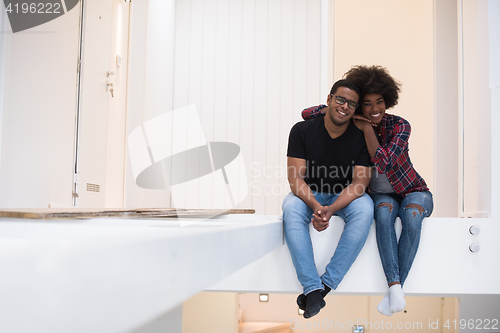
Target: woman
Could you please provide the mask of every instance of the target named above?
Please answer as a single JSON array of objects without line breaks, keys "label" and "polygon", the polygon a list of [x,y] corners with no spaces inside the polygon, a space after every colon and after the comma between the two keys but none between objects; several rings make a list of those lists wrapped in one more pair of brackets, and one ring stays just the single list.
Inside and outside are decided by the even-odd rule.
[{"label": "woman", "polygon": [[[376,306],[380,313],[389,316],[404,309],[406,305],[402,288],[412,264],[418,248],[421,232],[422,220],[431,215],[433,208],[433,198],[423,178],[416,172],[409,158],[408,142],[411,130],[409,122],[398,116],[386,113],[386,109],[390,109],[398,103],[400,84],[392,78],[386,69],[380,66],[354,66],[343,77],[353,81],[361,88],[360,106],[353,118],[354,123],[364,134],[369,154],[376,170],[373,174],[369,189],[375,208],[374,216],[376,225],[376,236],[379,252],[389,288],[382,301]],[[302,112],[303,119],[310,119],[321,115],[324,106],[319,106],[306,109]],[[394,226],[397,215],[402,221],[402,231],[398,244]]]}]

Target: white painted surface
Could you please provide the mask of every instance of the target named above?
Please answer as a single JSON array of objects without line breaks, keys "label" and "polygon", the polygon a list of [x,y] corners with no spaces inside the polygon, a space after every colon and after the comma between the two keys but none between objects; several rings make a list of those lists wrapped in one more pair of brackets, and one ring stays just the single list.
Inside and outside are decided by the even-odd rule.
[{"label": "white painted surface", "polygon": [[[1,129],[2,136],[0,186],[0,207],[48,207],[49,203],[56,203],[65,206],[71,206],[71,191],[75,116],[76,112],[76,81],[78,50],[79,10],[75,9],[51,21],[36,27],[13,34],[10,27],[0,33],[7,49],[2,49],[7,69],[0,72],[4,84],[3,97],[0,101],[3,105]],[[6,27],[7,23],[2,22],[1,26]],[[4,12],[3,3],[1,11]]]},{"label": "white painted surface", "polygon": [[[257,213],[280,213],[281,200],[289,191],[286,175],[286,151],[289,132],[294,123],[300,120],[300,111],[307,105],[318,104],[326,99],[328,91],[320,92],[320,82],[321,4],[315,1],[221,1],[208,0],[199,2],[150,0],[146,3],[138,0],[132,3],[131,78],[128,125],[129,132],[158,115],[193,104],[198,111],[206,142],[227,141],[239,144],[248,177],[249,196],[237,207],[254,207]],[[135,185],[127,160],[126,206],[145,206],[172,207],[173,203],[167,190],[142,190]]]},{"label": "white painted surface", "polygon": [[500,127],[500,87],[491,88],[491,106],[492,110],[491,119],[491,132],[492,136],[491,153],[491,167],[494,172],[492,172],[491,187],[492,216],[497,220],[500,216],[500,192],[497,190],[500,185],[500,175],[497,168],[500,164],[500,131],[496,130]]},{"label": "white painted surface", "polygon": [[490,55],[489,62],[490,66],[489,73],[489,78],[491,93],[491,171],[491,203],[492,215],[495,219],[500,217],[500,194],[498,190],[500,183],[500,175],[497,168],[500,164],[500,131],[497,130],[500,128],[500,63],[496,60],[500,58],[500,22],[495,18],[500,16],[500,1],[496,0],[491,0],[489,3],[489,37]]},{"label": "white painted surface", "polygon": [[459,72],[459,63],[457,4],[457,0],[435,0],[434,17],[435,26],[434,31],[435,36],[434,51],[434,86],[435,90],[434,113],[435,126],[433,135],[434,153],[434,186],[432,190],[434,197],[434,206],[433,217],[460,217],[461,203],[461,179],[459,175],[459,167],[461,163],[459,156],[459,89],[458,84]]},{"label": "white painted surface", "polygon": [[500,13],[500,1],[496,0],[489,0],[488,15],[489,31],[489,61],[489,79],[491,88],[496,88],[500,87],[500,63],[496,60],[500,55],[500,22],[495,19]]},{"label": "white painted surface", "polygon": [[[393,111],[412,122],[411,157],[417,168],[433,190],[435,178],[439,178],[439,203],[446,206],[441,214],[436,207],[437,216],[449,216],[458,203],[443,191],[457,184],[453,175],[457,173],[456,150],[450,149],[446,143],[456,130],[457,124],[445,124],[451,128],[444,135],[438,128],[433,136],[436,109],[432,103],[420,108],[422,96],[427,100],[434,100],[435,39],[434,20],[441,23],[441,12],[435,12],[434,2],[429,0],[409,3],[394,1],[372,4],[361,1],[335,1],[335,17],[332,17],[333,7],[326,3],[299,1],[262,1],[252,2],[208,0],[194,3],[178,0],[175,5],[175,32],[172,24],[172,10],[163,10],[164,20],[148,20],[148,30],[142,31],[146,16],[134,21],[136,47],[131,48],[138,59],[142,53],[143,83],[135,79],[131,81],[138,89],[131,90],[136,96],[160,89],[164,95],[144,100],[144,109],[134,109],[134,114],[139,111],[146,120],[154,116],[151,112],[162,112],[194,104],[198,110],[207,141],[229,141],[240,145],[249,177],[250,196],[238,207],[254,207],[258,213],[279,214],[281,201],[288,191],[285,157],[289,130],[295,122],[300,121],[300,111],[305,107],[323,102],[328,91],[324,91],[352,65],[377,63],[388,67],[392,74],[404,84],[400,103]],[[137,188],[129,175],[127,181],[127,205],[172,205],[168,191],[145,191]],[[440,152],[429,154],[429,147],[434,147],[435,142],[442,151],[446,146],[451,153],[447,157]],[[160,63],[149,58],[150,53],[164,55],[164,61]],[[359,18],[356,25],[351,24],[349,12],[356,12]],[[370,52],[351,52],[359,44]],[[388,42],[381,48],[378,37],[383,34]],[[155,65],[156,77],[146,74],[150,67]],[[153,38],[158,30],[163,32],[164,40]],[[174,45],[175,55],[166,51],[166,45]],[[450,115],[438,114],[439,125]],[[143,6],[144,14],[148,10],[143,2],[137,1],[133,6]],[[386,18],[372,25],[374,16]],[[149,38],[158,42],[138,45]],[[149,8],[157,7],[156,1],[148,1]],[[440,86],[454,85],[450,78]],[[445,182],[440,181],[443,174],[449,177]],[[172,77],[173,83],[168,83],[167,77]],[[332,82],[325,84],[325,78],[329,78]],[[449,113],[455,109],[448,105]],[[325,53],[330,60],[325,62]],[[151,110],[147,105],[155,105]]]},{"label": "white painted surface", "polygon": [[[105,181],[105,207],[123,207],[124,201],[124,185],[126,138],[126,125],[128,68],[128,46],[130,3],[126,3],[120,0],[113,0],[111,38],[111,46],[109,70],[114,72],[114,75],[110,76],[109,80],[114,86],[114,97],[109,99],[107,126],[106,172]],[[121,59],[121,66],[117,66],[117,59],[118,55]]]},{"label": "white painted surface", "polygon": [[[102,1],[94,0],[84,1],[82,56],[82,68],[80,92],[80,111],[78,153],[78,194],[77,207],[104,207],[105,203],[106,179],[106,172],[108,117],[109,100],[112,96],[109,90],[106,85],[115,81],[113,76],[107,78],[107,72],[113,70],[110,68],[113,9],[113,0]],[[87,191],[87,184],[95,184],[100,186],[100,192]]]},{"label": "white painted surface", "polygon": [[[335,0],[334,35],[335,76],[333,80],[338,80],[352,65],[380,65],[386,67],[391,75],[403,84],[398,105],[386,112],[401,116],[410,122],[412,130],[409,142],[410,157],[417,171],[425,179],[432,192],[434,185],[434,157],[432,153],[433,148],[434,116],[434,94],[434,8],[432,0],[407,1],[394,0],[378,1],[354,0]],[[452,161],[445,165],[437,165],[437,167],[446,169],[456,167],[456,163]],[[352,13],[356,13],[354,18]]]},{"label": "white painted surface", "polygon": [[275,216],[230,215],[208,220],[192,219],[195,224],[182,228],[175,219],[103,219],[51,221],[2,219],[0,225],[0,294],[0,320],[3,331],[11,333],[22,332],[56,333],[77,332],[123,332],[138,328],[178,305],[204,288],[279,247],[283,244],[281,220]]},{"label": "white painted surface", "polygon": [[[372,61],[385,64],[404,85],[401,103],[394,111],[408,118],[413,126],[411,156],[418,170],[430,184],[441,181],[440,175],[453,175],[457,166],[455,157],[441,154],[447,142],[439,141],[439,150],[434,151],[435,164],[429,158],[429,148],[434,144],[428,135],[429,119],[434,117],[431,106],[420,111],[411,101],[432,94],[432,63],[434,32],[431,28],[434,17],[432,1],[412,2],[411,8],[391,2],[377,3],[375,8],[360,5],[355,1],[336,0],[336,25],[327,32],[337,34],[328,38],[328,57],[332,63],[325,68],[325,25],[330,26],[333,9],[323,1],[267,1],[256,2],[208,0],[194,4],[188,1],[137,0],[132,3],[132,28],[130,92],[128,103],[128,131],[161,113],[192,103],[199,106],[201,121],[208,140],[224,140],[240,144],[246,168],[250,173],[248,185],[252,193],[239,207],[255,207],[258,213],[279,214],[281,201],[288,190],[285,168],[287,139],[291,126],[300,119],[300,111],[303,107],[324,102],[325,77],[338,78],[351,64]],[[17,34],[2,33],[6,67],[2,73],[3,85],[0,202],[3,207],[45,207],[50,203],[60,206],[70,205],[72,144],[74,115],[66,110],[74,108],[74,93],[77,40],[77,11],[73,10],[62,17],[29,31]],[[172,204],[168,190],[143,190],[136,186],[126,159],[126,206],[168,207]],[[469,162],[479,166],[481,190],[474,199],[486,205],[491,192],[491,209],[496,209],[494,187],[489,185],[488,169],[497,164],[495,121],[492,117],[491,148],[479,151],[487,158]],[[359,22],[374,22],[370,19],[360,20],[353,26],[344,12],[352,6],[363,9],[358,15],[383,15],[392,19],[378,20],[376,26],[381,31],[359,27]],[[390,34],[394,52],[378,45],[371,33],[380,35],[387,30]],[[471,33],[484,28],[484,1],[480,0],[479,7],[468,13],[478,12],[479,28],[470,20]],[[350,52],[350,42],[369,38],[370,52]],[[442,205],[448,207],[445,185],[438,185],[436,217]],[[468,52],[477,52],[483,64],[485,40],[481,38],[477,51],[467,45]],[[68,57],[57,51],[57,60],[48,62],[49,56],[63,45]],[[488,131],[480,131],[480,141],[488,142]],[[490,30],[490,46],[497,30],[494,25]],[[38,85],[43,85],[51,94],[44,97]],[[496,1],[490,1],[490,16],[498,5]],[[440,131],[436,126],[435,140],[443,140]],[[108,178],[120,175],[108,169]],[[487,121],[489,116],[481,113],[481,122]],[[28,56],[37,52],[37,63]],[[329,51],[335,44],[335,60]],[[439,112],[439,125],[445,120]],[[450,137],[456,129],[451,124]],[[406,66],[410,62],[422,67]],[[487,160],[491,151],[491,167]],[[33,80],[20,80],[26,76]],[[403,52],[411,53],[410,59]],[[30,98],[24,98],[27,91]]]},{"label": "white painted surface", "polygon": [[463,23],[464,27],[463,42],[463,48],[464,66],[463,70],[464,80],[464,122],[463,127],[464,137],[464,213],[490,212],[492,207],[491,198],[491,175],[492,171],[491,164],[491,129],[490,125],[492,112],[489,84],[489,61],[488,0],[463,1]]},{"label": "white painted surface", "polygon": [[[129,83],[127,113],[127,137],[136,128],[140,126],[146,121],[164,113],[172,110],[172,96],[174,72],[174,47],[176,12],[175,0],[164,1],[154,0],[137,0],[130,4],[131,11]],[[125,165],[125,196],[124,203],[125,207],[171,207],[169,191],[165,190],[153,190],[143,189],[137,186],[131,168],[130,158],[127,150]],[[165,133],[166,136],[172,133]]]},{"label": "white painted surface", "polygon": [[[500,253],[500,243],[496,240],[500,230],[498,220],[486,219],[428,218],[424,220],[420,245],[413,265],[404,287],[406,295],[425,295],[434,296],[469,294],[500,294],[500,266],[495,264]],[[287,246],[284,245],[263,258],[211,286],[208,290],[218,290],[252,292],[296,293],[302,291],[295,272]],[[366,244],[334,294],[383,294],[388,290],[379,256],[375,236],[375,226],[372,225]],[[334,217],[330,227],[322,233],[311,231],[317,269],[319,274],[323,274],[326,265],[332,256],[343,228],[343,222],[339,217]],[[471,225],[480,225],[481,231],[479,235],[471,235],[468,230]],[[480,252],[474,253],[469,252],[469,245],[474,242],[481,246]]]},{"label": "white painted surface", "polygon": [[181,305],[177,307],[158,317],[144,325],[128,333],[166,333],[168,330],[168,333],[183,333],[183,306]]},{"label": "white painted surface", "polygon": [[[8,25],[8,19],[6,11],[5,12],[4,7],[0,6],[0,72],[5,74],[0,75],[0,160],[1,162],[2,151],[2,122],[4,106],[5,90],[5,78],[8,77],[7,67],[6,60],[7,54],[6,50],[11,48],[7,46],[7,39],[8,28],[10,31],[10,27]],[[1,172],[1,163],[0,164],[0,174]]]}]

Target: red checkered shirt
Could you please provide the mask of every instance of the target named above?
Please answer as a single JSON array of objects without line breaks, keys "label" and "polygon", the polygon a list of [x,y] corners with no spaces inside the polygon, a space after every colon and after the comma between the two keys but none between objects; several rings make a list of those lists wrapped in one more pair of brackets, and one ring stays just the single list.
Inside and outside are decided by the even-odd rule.
[{"label": "red checkered shirt", "polygon": [[[429,190],[424,180],[414,168],[410,160],[408,142],[411,131],[411,127],[408,121],[398,116],[386,113],[381,121],[378,132],[378,137],[380,145],[377,150],[375,156],[371,160],[376,167],[379,173],[386,173],[388,179],[395,193],[403,196],[409,193],[419,191],[429,191]],[[327,105],[320,105],[308,108],[302,110],[302,117],[306,120],[318,117],[324,114],[319,111]]]},{"label": "red checkered shirt", "polygon": [[318,106],[310,107],[303,110],[301,114],[304,120],[307,120],[315,118],[321,114],[322,116],[322,114],[320,110],[328,105],[320,105]]}]

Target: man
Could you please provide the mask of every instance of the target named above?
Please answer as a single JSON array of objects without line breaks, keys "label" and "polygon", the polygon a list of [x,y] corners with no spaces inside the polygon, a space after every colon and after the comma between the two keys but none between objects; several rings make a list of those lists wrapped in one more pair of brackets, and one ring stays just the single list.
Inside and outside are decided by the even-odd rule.
[{"label": "man", "polygon": [[[358,255],[366,240],[373,220],[373,202],[365,192],[370,180],[370,159],[362,132],[353,123],[351,119],[355,111],[360,94],[359,88],[352,82],[347,80],[340,80],[334,84],[327,99],[327,110],[325,116],[295,124],[290,132],[287,156],[288,170],[288,179],[291,191],[284,200],[282,206],[286,240],[298,278],[303,287],[303,293],[297,299],[297,303],[301,309],[305,310],[304,317],[309,318],[317,314],[326,304],[323,298],[332,289],[336,289]],[[344,219],[345,226],[334,254],[330,262],[326,267],[326,271],[320,278],[315,265],[309,229],[310,222],[317,231],[322,231],[328,228],[331,215],[337,215]]]}]

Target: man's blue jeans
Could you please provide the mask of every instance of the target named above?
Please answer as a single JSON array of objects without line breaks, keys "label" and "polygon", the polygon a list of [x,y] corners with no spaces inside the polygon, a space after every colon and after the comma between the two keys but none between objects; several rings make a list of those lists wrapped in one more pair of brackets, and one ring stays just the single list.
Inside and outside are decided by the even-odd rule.
[{"label": "man's blue jeans", "polygon": [[[380,256],[388,284],[398,281],[403,285],[407,277],[415,257],[419,244],[421,232],[422,222],[424,218],[430,216],[433,210],[433,198],[431,192],[425,191],[423,192],[412,192],[401,198],[386,194],[376,193],[371,194],[374,203],[375,211],[376,237]],[[402,225],[402,229],[398,245],[394,226],[395,220],[399,215]],[[411,204],[416,204],[424,209],[421,213],[419,209],[406,207]]]},{"label": "man's blue jeans", "polygon": [[[286,240],[299,281],[303,287],[303,291],[305,295],[315,290],[323,290],[322,282],[332,289],[336,289],[358,255],[366,241],[373,219],[373,200],[366,194],[355,200],[335,214],[344,220],[345,226],[334,254],[326,268],[326,272],[320,278],[314,261],[313,248],[308,228],[314,211],[298,197],[291,193],[285,197],[282,206]],[[331,205],[339,195],[326,193],[313,192],[316,199],[323,206]]]}]

